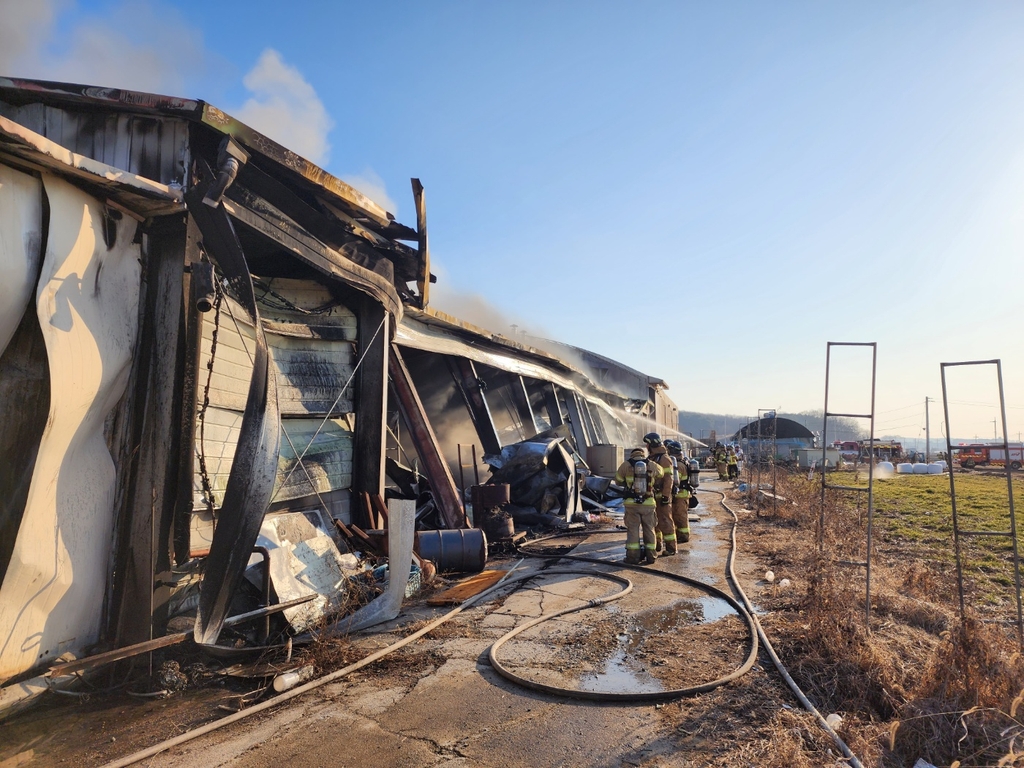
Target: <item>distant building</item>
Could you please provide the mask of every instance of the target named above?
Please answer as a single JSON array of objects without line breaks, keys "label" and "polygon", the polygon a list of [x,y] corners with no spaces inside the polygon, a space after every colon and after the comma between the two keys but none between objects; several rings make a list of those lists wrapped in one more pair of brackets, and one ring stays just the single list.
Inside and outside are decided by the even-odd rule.
[{"label": "distant building", "polygon": [[739,444],[749,460],[775,458],[781,460],[790,460],[796,457],[796,451],[816,447],[816,441],[812,432],[794,420],[783,418],[763,418],[751,422],[736,432],[732,437],[732,442]]}]

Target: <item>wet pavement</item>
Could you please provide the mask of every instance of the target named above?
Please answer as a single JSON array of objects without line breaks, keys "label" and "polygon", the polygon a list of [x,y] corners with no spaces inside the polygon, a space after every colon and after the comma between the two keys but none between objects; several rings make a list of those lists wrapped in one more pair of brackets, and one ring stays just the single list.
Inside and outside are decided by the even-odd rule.
[{"label": "wet pavement", "polygon": [[[333,684],[253,724],[240,724],[154,759],[150,765],[237,766],[272,766],[288,760],[344,766],[616,766],[654,763],[665,766],[687,766],[686,755],[675,753],[673,735],[664,732],[654,704],[595,704],[538,694],[513,685],[496,674],[485,659],[489,644],[520,622],[616,590],[609,582],[584,575],[539,576],[536,589],[519,589],[498,602],[474,607],[459,619],[473,629],[474,637],[422,641],[446,661],[410,683],[380,688],[369,671]],[[522,673],[533,672],[543,681],[557,681],[599,691],[662,690],[663,683],[650,674],[649,659],[639,664],[631,651],[643,635],[714,622],[734,614],[728,604],[693,587],[629,571],[635,592],[618,601],[541,624],[507,643],[501,650],[502,663]],[[651,568],[682,574],[727,590],[724,572],[728,543],[729,516],[717,505],[718,494],[701,492],[700,520],[690,524],[694,535],[677,556],[660,558]],[[622,630],[609,637],[597,660],[579,662],[573,648],[592,626],[609,619],[620,622]],[[625,533],[588,536],[574,552],[613,561],[623,559]],[[520,567],[541,574],[551,563],[531,558]],[[709,491],[719,484],[712,482],[701,486]],[[386,643],[384,636],[368,642]]]},{"label": "wet pavement", "polygon": [[[532,588],[518,588],[501,598],[470,608],[456,619],[451,631],[436,639],[427,636],[409,648],[436,662],[413,670],[406,677],[376,674],[372,666],[267,712],[197,739],[142,763],[151,766],[275,766],[285,764],[348,766],[558,766],[688,765],[685,754],[677,754],[673,732],[666,731],[655,704],[598,704],[534,693],[502,679],[487,662],[487,649],[498,638],[524,621],[619,590],[614,584],[585,574],[606,566],[578,563],[581,575],[544,575],[554,562],[531,557],[518,570],[538,574]],[[624,555],[625,531],[587,535],[573,553],[610,560],[608,568],[634,581],[634,591],[620,600],[542,623],[508,642],[500,651],[501,662],[519,673],[546,682],[593,691],[654,691],[702,682],[699,669],[668,685],[658,678],[656,666],[661,662],[644,642],[652,635],[671,636],[728,620],[736,614],[728,604],[692,586],[615,567]],[[676,556],[663,557],[647,569],[681,574],[729,592],[724,570],[731,519],[718,503],[719,495],[708,491],[726,485],[708,481],[701,486],[700,520],[691,522],[692,536]],[[419,604],[395,621],[361,638],[367,653],[396,641],[403,625],[442,613]],[[153,733],[152,743],[179,733]],[[571,567],[562,559],[556,567]]]}]

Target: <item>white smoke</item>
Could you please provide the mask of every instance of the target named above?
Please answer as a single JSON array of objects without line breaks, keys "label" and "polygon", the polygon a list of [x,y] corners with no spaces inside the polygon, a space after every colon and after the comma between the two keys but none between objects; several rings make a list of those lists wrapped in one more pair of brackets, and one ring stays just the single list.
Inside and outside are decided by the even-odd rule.
[{"label": "white smoke", "polygon": [[381,177],[371,168],[367,167],[359,174],[342,176],[343,180],[386,210],[398,217],[398,207],[394,200],[388,194],[385,183]]},{"label": "white smoke", "polygon": [[286,63],[277,51],[267,47],[261,54],[255,66],[244,76],[243,83],[253,95],[239,109],[231,111],[238,119],[320,166],[328,163],[330,147],[327,137],[334,124],[315,90],[296,68]]},{"label": "white smoke", "polygon": [[48,0],[38,0],[38,2],[26,2],[22,0],[0,0],[0,74],[7,76],[30,76],[29,70],[19,71],[19,67],[31,67],[30,62],[37,58],[37,52],[48,37],[54,21],[54,4]]},{"label": "white smoke", "polygon": [[150,2],[124,2],[112,8],[103,18],[86,17],[67,32],[58,32],[55,22],[67,4],[46,0],[0,0],[0,72],[7,76],[44,79],[154,92],[182,96],[185,85],[208,71],[220,69],[218,57],[205,50],[200,30],[188,24],[176,9]]},{"label": "white smoke", "polygon": [[[196,98],[195,88],[233,71],[235,67],[205,47],[202,32],[174,8],[158,2],[124,1],[105,11],[103,16],[86,16],[64,32],[56,22],[71,3],[60,0],[0,0],[0,76],[51,80],[127,89]],[[243,122],[317,164],[324,165],[329,157],[328,135],[334,124],[312,85],[274,49],[266,48],[242,81],[251,95],[241,106],[227,111]]]}]

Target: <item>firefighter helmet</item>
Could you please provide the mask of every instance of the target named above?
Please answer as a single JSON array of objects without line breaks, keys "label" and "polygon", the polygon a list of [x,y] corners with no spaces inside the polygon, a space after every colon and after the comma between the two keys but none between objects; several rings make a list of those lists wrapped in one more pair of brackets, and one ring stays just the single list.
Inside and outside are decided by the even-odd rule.
[{"label": "firefighter helmet", "polygon": [[667,439],[664,444],[670,453],[674,455],[680,455],[682,452],[682,445],[679,441],[672,439]]},{"label": "firefighter helmet", "polygon": [[644,443],[652,448],[662,446],[662,438],[658,433],[652,432],[645,435],[643,438]]}]

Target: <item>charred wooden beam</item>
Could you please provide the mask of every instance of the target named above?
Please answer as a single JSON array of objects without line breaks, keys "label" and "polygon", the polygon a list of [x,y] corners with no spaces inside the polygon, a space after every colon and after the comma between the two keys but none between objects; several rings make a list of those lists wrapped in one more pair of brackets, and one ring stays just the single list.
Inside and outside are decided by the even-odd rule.
[{"label": "charred wooden beam", "polygon": [[[199,310],[199,303],[203,299],[198,292],[199,288],[189,272],[184,277],[185,362],[182,374],[182,397],[177,488],[174,515],[174,559],[179,565],[190,557],[190,527],[193,503],[194,462],[198,383],[204,313]],[[189,268],[201,262],[200,233],[194,219],[188,217],[185,242],[185,264]]]},{"label": "charred wooden beam", "polygon": [[[419,259],[416,251],[370,229],[331,203],[316,199],[315,203],[320,205],[326,212],[318,210],[287,186],[258,168],[258,161],[251,161],[244,166],[239,175],[241,187],[272,204],[301,227],[328,246],[339,249],[346,245],[362,246],[365,253],[373,259],[387,258],[394,264],[396,274],[401,281],[416,280],[419,274]],[[392,221],[385,234],[393,231],[416,238],[416,232]]]},{"label": "charred wooden beam", "polygon": [[402,305],[391,279],[360,265],[341,253],[332,249],[305,231],[270,203],[255,196],[244,196],[244,190],[231,190],[231,198],[244,197],[245,203],[235,199],[224,198],[222,205],[231,216],[281,245],[305,263],[322,273],[348,284],[369,295],[384,305],[385,309],[397,318],[402,315]]},{"label": "charred wooden beam", "polygon": [[419,293],[421,309],[425,309],[429,303],[430,263],[427,227],[426,207],[424,191],[419,179],[411,179],[417,217],[418,251],[420,259],[420,267],[421,273],[417,277],[417,286]]},{"label": "charred wooden beam", "polygon": [[185,366],[185,348],[182,281],[186,223],[177,216],[172,220],[162,220],[146,234],[146,285],[143,325],[139,335],[131,452],[133,459],[128,480],[128,491],[118,517],[125,522],[118,540],[120,576],[114,592],[116,622],[115,641],[120,645],[143,642],[162,630],[169,594],[155,575],[170,571],[176,494],[168,491],[177,488],[183,402],[180,384]]},{"label": "charred wooden beam", "polygon": [[485,382],[478,374],[474,363],[470,360],[460,357],[446,356],[446,360],[452,373],[454,379],[468,406],[473,423],[482,446],[484,455],[495,455],[501,452],[500,441],[489,406],[484,395]]},{"label": "charred wooden beam", "polygon": [[[353,494],[367,493],[371,496],[383,493],[385,482],[385,435],[387,411],[386,407],[390,340],[390,317],[381,305],[374,301],[367,299],[361,301],[358,310],[358,324],[359,346],[363,356],[356,380],[359,413],[355,423],[354,447]],[[362,509],[359,504],[352,504],[353,521],[366,528],[371,521],[356,513]]]},{"label": "charred wooden beam", "polygon": [[397,397],[400,412],[409,428],[412,441],[423,464],[423,468],[434,494],[434,499],[448,528],[466,528],[466,515],[449,466],[444,457],[435,434],[427,416],[398,346],[392,345],[388,362],[392,385]]}]

